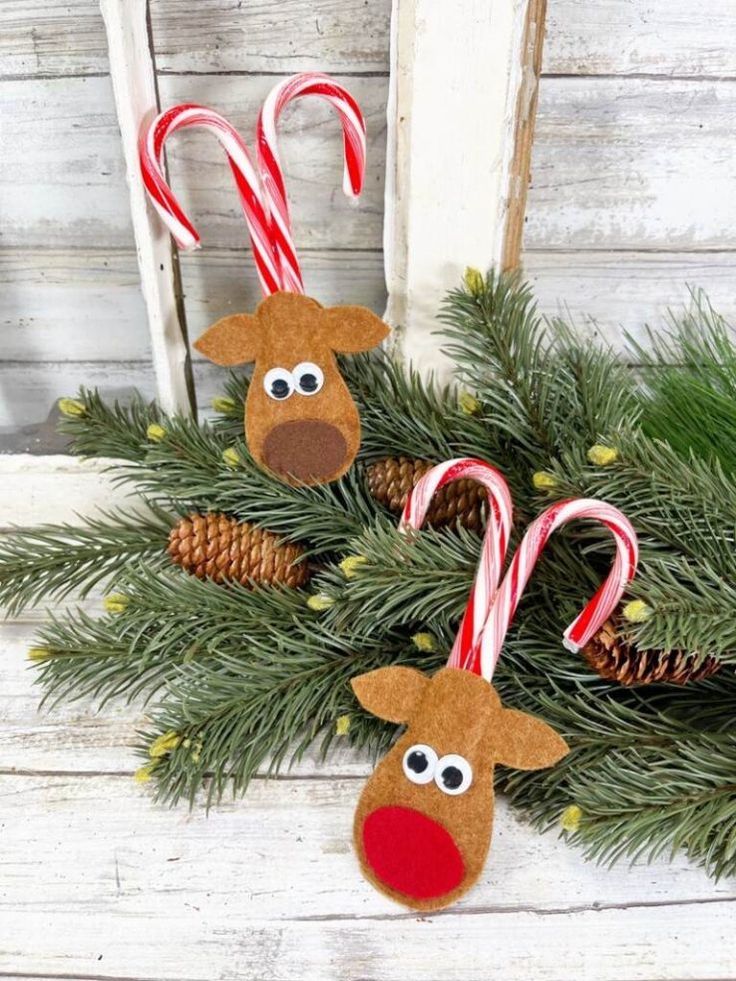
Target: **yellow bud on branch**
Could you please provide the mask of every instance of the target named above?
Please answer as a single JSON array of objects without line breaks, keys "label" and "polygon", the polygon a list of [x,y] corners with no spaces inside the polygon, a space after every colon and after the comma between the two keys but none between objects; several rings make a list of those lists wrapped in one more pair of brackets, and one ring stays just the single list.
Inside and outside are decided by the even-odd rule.
[{"label": "yellow bud on branch", "polygon": [[162,442],[166,437],[167,431],[164,427],[157,423],[151,423],[147,428],[146,433],[149,440],[153,442]]},{"label": "yellow bud on branch", "polygon": [[608,466],[615,462],[619,457],[619,452],[614,448],[599,444],[595,444],[588,450],[587,457],[590,462],[597,466]]},{"label": "yellow bud on branch", "polygon": [[578,830],[583,813],[581,808],[577,804],[572,804],[564,810],[560,818],[560,823],[564,831],[569,832],[574,832]]},{"label": "yellow bud on branch", "polygon": [[337,736],[343,736],[347,735],[350,729],[351,719],[349,715],[343,715],[338,717],[335,724],[335,732]]},{"label": "yellow bud on branch", "polygon": [[157,737],[151,744],[148,751],[151,758],[156,759],[160,758],[168,754],[178,747],[181,742],[181,737],[176,731],[169,731]]},{"label": "yellow bud on branch", "polygon": [[61,398],[58,402],[58,406],[61,413],[68,417],[84,417],[87,413],[87,408],[81,401],[70,398]]},{"label": "yellow bud on branch", "polygon": [[643,623],[653,615],[654,611],[647,603],[642,600],[632,600],[624,606],[622,612],[625,619],[631,623]]},{"label": "yellow bud on branch", "polygon": [[411,639],[415,647],[420,651],[429,653],[435,651],[437,648],[437,644],[434,636],[428,632],[419,632],[412,635]]},{"label": "yellow bud on branch", "polygon": [[224,450],[222,454],[222,460],[229,468],[234,469],[238,467],[242,462],[241,457],[237,450],[231,447]]},{"label": "yellow bud on branch", "polygon": [[359,555],[355,555],[347,557],[340,562],[339,566],[346,578],[350,579],[356,576],[361,567],[367,564],[368,560],[365,556]]},{"label": "yellow bud on branch", "polygon": [[556,488],[559,483],[555,475],[549,472],[542,471],[538,471],[533,474],[532,481],[533,487],[538,491],[543,491],[547,492]]}]

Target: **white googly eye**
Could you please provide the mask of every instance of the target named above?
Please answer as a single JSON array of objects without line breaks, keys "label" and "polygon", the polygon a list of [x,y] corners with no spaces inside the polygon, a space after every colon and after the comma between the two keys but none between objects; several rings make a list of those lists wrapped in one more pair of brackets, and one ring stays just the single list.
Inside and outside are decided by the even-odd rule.
[{"label": "white googly eye", "polygon": [[271,398],[278,401],[282,401],[289,398],[293,394],[294,388],[294,379],[291,372],[284,368],[280,367],[276,367],[267,371],[264,377],[263,382],[264,389],[267,395]]},{"label": "white googly eye", "polygon": [[454,754],[449,754],[438,760],[434,775],[434,780],[440,790],[449,795],[459,795],[468,790],[472,783],[473,775],[470,763],[460,755]]},{"label": "white googly eye", "polygon": [[403,758],[403,769],[406,776],[413,783],[422,785],[430,783],[434,776],[438,758],[436,752],[429,746],[422,744],[415,744],[406,751]]},{"label": "white googly eye", "polygon": [[322,369],[316,364],[309,362],[302,362],[295,367],[292,373],[294,380],[296,389],[300,394],[309,396],[317,394],[322,389],[324,382],[324,375]]}]

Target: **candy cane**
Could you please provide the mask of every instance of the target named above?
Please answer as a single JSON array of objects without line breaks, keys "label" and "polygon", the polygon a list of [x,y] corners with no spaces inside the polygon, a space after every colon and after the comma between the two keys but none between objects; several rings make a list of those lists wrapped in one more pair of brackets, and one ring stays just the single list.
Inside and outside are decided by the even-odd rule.
[{"label": "candy cane", "polygon": [[496,469],[483,461],[469,458],[459,458],[436,466],[421,478],[407,500],[400,523],[400,530],[418,529],[422,526],[432,499],[437,490],[453,480],[464,478],[476,480],[484,485],[488,491],[489,513],[478,569],[468,602],[448,662],[448,666],[467,669],[479,673],[479,643],[490,605],[495,594],[505,558],[512,525],[513,505],[506,481]]},{"label": "candy cane", "polygon": [[265,296],[283,288],[278,257],[271,235],[268,213],[265,207],[259,177],[246,145],[234,127],[223,117],[214,111],[195,104],[181,104],[161,113],[142,133],[139,145],[139,157],[143,181],[152,203],[181,248],[189,250],[199,247],[200,237],[181,207],[165,178],[163,153],[166,139],[178,130],[190,127],[200,127],[213,134],[225,150],[234,178],[249,231],[258,274]]},{"label": "candy cane", "polygon": [[591,499],[574,499],[557,503],[541,514],[529,527],[496,594],[481,638],[480,664],[482,676],[490,681],[500,654],[505,637],[531,573],[553,531],[572,520],[586,518],[595,520],[605,525],[615,536],[616,556],[609,575],[582,612],[564,632],[564,644],[570,651],[576,651],[587,643],[616,607],[627,584],[634,576],[638,561],[638,545],[636,533],[627,518],[614,507],[604,502]]},{"label": "candy cane", "polygon": [[366,148],[366,127],[360,108],[347,90],[324,73],[306,72],[294,76],[276,85],[269,94],[259,115],[257,129],[257,149],[267,212],[271,225],[271,235],[278,253],[283,289],[303,293],[304,289],[291,231],[290,211],[279,157],[276,132],[277,123],[284,108],[291,100],[308,95],[317,95],[326,100],[338,113],[343,127],[344,149],[344,167],[343,190],[349,197],[357,197],[362,189],[365,172]]}]

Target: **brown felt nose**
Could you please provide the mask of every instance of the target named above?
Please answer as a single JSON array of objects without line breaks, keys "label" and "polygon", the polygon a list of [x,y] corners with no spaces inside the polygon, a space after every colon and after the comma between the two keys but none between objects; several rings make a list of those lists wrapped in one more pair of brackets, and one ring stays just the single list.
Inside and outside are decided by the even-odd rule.
[{"label": "brown felt nose", "polygon": [[298,420],[279,424],[269,431],[263,444],[263,459],[270,470],[285,476],[291,475],[306,483],[320,481],[339,470],[346,459],[348,450],[345,438],[337,426],[318,420]]}]

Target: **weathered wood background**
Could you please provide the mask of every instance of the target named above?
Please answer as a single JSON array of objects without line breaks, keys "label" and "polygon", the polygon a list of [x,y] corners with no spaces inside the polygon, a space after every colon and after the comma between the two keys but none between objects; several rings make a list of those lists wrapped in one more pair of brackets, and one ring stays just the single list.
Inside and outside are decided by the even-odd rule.
[{"label": "weathered wood background", "polygon": [[[568,311],[579,323],[590,314],[604,335],[620,345],[623,327],[636,331],[685,298],[687,282],[705,286],[727,315],[735,310],[733,230],[736,225],[736,170],[733,166],[736,110],[736,0],[714,0],[703,10],[684,0],[551,0],[525,242],[525,266],[546,312]],[[84,382],[114,393],[136,386],[151,395],[153,382],[142,300],[139,293],[123,168],[107,66],[103,26],[95,0],[3,0],[0,13],[0,313],[3,343],[0,382],[0,430],[6,449],[23,443],[11,435],[30,425],[29,445],[49,445],[42,424],[55,398]],[[350,298],[382,310],[385,302],[381,246],[388,48],[389,0],[151,0],[152,19],[162,103],[191,98],[218,107],[249,133],[259,103],[278,75],[317,67],[347,78],[367,114],[370,170],[361,206],[351,209],[340,192],[339,128],[325,106],[303,103],[285,121],[282,140],[298,238],[310,290],[327,301]],[[236,197],[220,148],[204,134],[188,134],[171,141],[171,176],[203,234],[204,251],[183,260],[189,332],[194,336],[217,315],[253,304],[258,291]],[[220,375],[199,362],[196,367],[202,403],[217,389]]]},{"label": "weathered wood background", "polygon": [[[136,762],[130,751],[141,706],[109,708],[97,715],[84,703],[40,714],[26,659],[37,620],[31,615],[0,625],[0,978],[100,981],[178,981],[215,978],[410,981],[457,979],[640,981],[736,978],[735,882],[714,883],[682,860],[608,871],[586,863],[553,834],[540,838],[500,807],[494,851],[481,883],[458,907],[435,917],[416,917],[383,900],[359,878],[349,844],[351,816],[368,764],[345,753],[324,766],[308,761],[275,784],[257,780],[246,798],[212,812],[161,809],[131,779]],[[736,0],[713,0],[705,7],[679,0],[551,0],[524,260],[545,310],[594,315],[600,331],[615,343],[685,297],[685,283],[703,284],[726,313],[735,312],[733,229],[735,222]],[[0,382],[0,447],[45,449],[53,442],[44,420],[55,398],[85,383],[110,393],[154,389],[100,16],[95,0],[3,0],[0,4],[0,319],[3,343]],[[287,120],[282,141],[305,270],[312,291],[324,299],[353,299],[382,310],[385,301],[381,243],[389,0],[151,0],[162,101],[196,98],[248,125],[275,76],[310,67],[348,77],[368,116],[370,172],[363,202],[352,210],[340,195],[339,131],[323,107],[304,104]],[[258,289],[228,171],[213,141],[191,133],[171,143],[171,171],[203,234],[204,250],[182,261],[191,335],[223,312],[253,304]],[[74,520],[75,511],[118,500],[94,464],[40,457],[0,457],[0,532],[11,523]],[[199,361],[196,370],[202,400],[218,389],[220,371]]]}]

